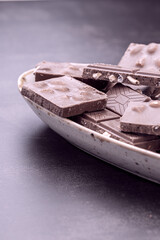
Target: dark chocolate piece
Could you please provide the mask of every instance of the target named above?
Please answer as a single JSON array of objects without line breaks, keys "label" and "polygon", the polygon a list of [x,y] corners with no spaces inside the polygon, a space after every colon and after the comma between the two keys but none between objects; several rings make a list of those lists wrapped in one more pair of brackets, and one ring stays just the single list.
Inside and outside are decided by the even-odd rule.
[{"label": "dark chocolate piece", "polygon": [[150,73],[138,71],[137,69],[133,68],[128,68],[125,66],[122,67],[113,65],[101,64],[92,64],[94,65],[89,65],[86,67],[84,67],[82,78],[85,79],[105,80],[110,82],[113,83],[117,83],[117,82],[129,84],[138,85],[157,86],[159,86],[160,78],[160,74]]},{"label": "dark chocolate piece", "polygon": [[160,135],[160,101],[156,100],[155,101],[145,102],[130,102],[124,114],[121,118],[120,126],[122,131],[127,132],[141,133],[155,135]]},{"label": "dark chocolate piece", "polygon": [[100,110],[105,108],[107,99],[107,95],[91,87],[86,84],[79,81],[73,78],[65,76],[65,77],[51,79],[44,81],[37,82],[30,84],[25,84],[22,88],[21,94],[25,96],[41,106],[58,115],[64,117],[68,117],[80,114],[86,111],[90,112],[91,111]]},{"label": "dark chocolate piece", "polygon": [[147,101],[151,99],[149,97],[138,92],[134,90],[129,87],[123,85],[119,83],[120,84],[117,84],[111,89],[107,92],[108,99],[107,102],[107,108],[121,115],[123,115],[125,110],[127,107],[130,101],[134,102],[141,101]]},{"label": "dark chocolate piece", "polygon": [[[120,125],[120,120],[117,114],[117,119],[112,119],[112,118],[105,121],[96,122],[94,119],[92,120],[88,118],[87,118],[85,114],[80,115],[82,116],[77,116],[72,119],[73,120],[86,127],[97,132],[106,136],[111,137],[117,140],[136,146],[147,149],[153,151],[158,151],[160,148],[160,138],[156,136],[140,134],[128,133],[121,132]],[[104,118],[102,119],[105,119],[105,115]],[[108,111],[107,108],[106,111]]]}]

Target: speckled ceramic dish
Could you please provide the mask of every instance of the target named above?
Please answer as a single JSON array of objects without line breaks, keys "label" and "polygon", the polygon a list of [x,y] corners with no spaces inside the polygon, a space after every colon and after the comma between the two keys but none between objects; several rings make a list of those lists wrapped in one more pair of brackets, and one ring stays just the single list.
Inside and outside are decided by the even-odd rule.
[{"label": "speckled ceramic dish", "polygon": [[[160,154],[156,153],[127,144],[98,133],[92,130],[86,128],[68,119],[60,117],[52,113],[31,101],[25,97],[24,98],[32,109],[38,116],[41,120],[45,122],[48,126],[71,143],[79,148],[100,159],[104,161],[114,165],[127,171],[142,177],[155,182],[160,183]],[[33,73],[34,69],[25,72],[19,77],[18,82],[18,86],[20,93],[24,82],[34,82],[34,77]]]}]

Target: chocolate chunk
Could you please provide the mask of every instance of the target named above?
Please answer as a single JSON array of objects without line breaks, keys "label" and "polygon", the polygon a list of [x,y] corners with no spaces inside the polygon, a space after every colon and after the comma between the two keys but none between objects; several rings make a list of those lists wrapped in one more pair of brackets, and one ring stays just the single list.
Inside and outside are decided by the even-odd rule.
[{"label": "chocolate chunk", "polygon": [[83,116],[87,119],[89,119],[94,122],[99,122],[107,120],[116,119],[120,117],[121,116],[107,109],[103,109],[105,110],[96,111],[88,113],[84,113]]},{"label": "chocolate chunk", "polygon": [[[138,85],[157,86],[159,85],[160,79],[160,74],[149,73],[140,71],[137,69],[125,66],[122,67],[113,65],[101,64],[92,64],[94,65],[89,65],[86,67],[84,67],[82,78],[85,79],[105,80],[113,84],[116,84],[117,82],[129,84]],[[141,63],[142,65],[142,61],[141,59]]]},{"label": "chocolate chunk", "polygon": [[[119,63],[119,66],[124,67],[129,67],[137,69],[138,68],[139,69],[139,73],[144,74],[151,74],[157,75],[157,79],[159,78],[160,74],[160,44],[155,43],[151,43],[147,45],[143,44],[141,44],[131,43],[125,52],[121,59]],[[148,84],[148,89],[146,89],[145,93],[153,99],[160,99],[160,88],[158,83],[158,85],[154,87]],[[138,48],[139,48],[139,52],[134,51]]]},{"label": "chocolate chunk", "polygon": [[121,59],[118,66],[125,67],[137,68],[141,71],[139,72],[152,73],[160,75],[160,44],[155,43],[151,43],[147,45],[143,44],[141,44],[131,43],[128,47]]},{"label": "chocolate chunk", "polygon": [[94,64],[90,65],[88,64],[66,63],[42,62],[38,64],[34,74],[35,74],[35,81],[40,81],[52,78],[54,77],[69,76],[76,78],[90,85],[102,90],[104,88],[106,88],[106,92],[110,88],[114,86],[117,82],[126,83],[135,85],[139,85],[141,84],[149,86],[158,86],[160,81],[160,75],[152,73],[148,73],[140,72],[137,70],[130,68],[123,67],[113,65],[105,64]]},{"label": "chocolate chunk", "polygon": [[34,70],[35,77],[35,81],[41,81],[46,80],[52,78],[65,76],[70,76],[75,78],[89,85],[98,89],[98,90],[109,89],[109,82],[105,80],[94,81],[96,80],[92,78],[90,79],[86,78],[82,78],[84,68],[88,66],[88,64],[69,63],[62,63],[48,62],[44,61],[39,63],[38,63],[35,72]]},{"label": "chocolate chunk", "polygon": [[25,96],[41,106],[58,115],[64,117],[68,117],[80,114],[86,111],[90,112],[91,111],[100,110],[105,108],[106,104],[107,98],[106,94],[99,91],[73,78],[65,76],[65,77],[51,79],[44,81],[37,82],[30,84],[25,84],[22,88],[21,94]]},{"label": "chocolate chunk", "polygon": [[127,132],[141,133],[155,135],[160,135],[160,101],[156,100],[155,101],[145,102],[130,102],[124,114],[121,118],[121,124],[120,122],[121,129],[122,131]]},{"label": "chocolate chunk", "polygon": [[122,140],[129,143],[129,142],[133,142],[131,143],[134,144],[139,143],[139,141],[143,142],[147,140],[151,140],[156,138],[153,136],[149,136],[148,138],[148,135],[146,140],[145,137],[147,137],[143,135],[139,135],[130,133],[128,134],[121,132],[120,123],[120,119],[115,119],[117,120],[104,121],[100,123],[100,127],[101,126],[106,129],[111,133],[112,133],[115,138],[120,139],[121,136],[121,140]]},{"label": "chocolate chunk", "polygon": [[117,114],[116,114],[108,109],[104,109],[104,110],[89,112],[91,113],[84,113],[81,115],[73,117],[72,120],[73,120],[84,126],[85,126],[90,129],[91,129],[100,133],[106,133],[106,130],[100,126],[100,124],[101,122],[115,119],[119,119],[121,117]]},{"label": "chocolate chunk", "polygon": [[58,63],[44,61],[37,64],[37,67],[34,73],[35,75],[35,81],[40,81],[56,77],[66,76],[70,76],[76,78],[82,78],[83,68],[88,65],[86,64],[68,63]]},{"label": "chocolate chunk", "polygon": [[121,132],[120,126],[120,122],[119,115],[115,116],[115,119],[111,118],[108,117],[108,120],[103,121],[104,118],[105,120],[105,115],[109,116],[110,114],[111,113],[107,113],[108,109],[104,112],[104,117],[101,117],[102,120],[97,122],[93,119],[87,117],[85,113],[79,116],[73,117],[72,121],[73,120],[86,127],[99,133],[104,135],[115,139],[129,144],[143,148],[154,151],[158,151],[160,148],[160,138],[156,136],[141,134],[127,133]]},{"label": "chocolate chunk", "polygon": [[120,84],[117,84],[111,89],[107,92],[108,99],[107,102],[107,108],[121,115],[123,115],[130,101],[134,102],[141,101],[148,101],[149,99],[147,96],[140,93],[134,90],[129,87],[123,85],[119,83]]}]

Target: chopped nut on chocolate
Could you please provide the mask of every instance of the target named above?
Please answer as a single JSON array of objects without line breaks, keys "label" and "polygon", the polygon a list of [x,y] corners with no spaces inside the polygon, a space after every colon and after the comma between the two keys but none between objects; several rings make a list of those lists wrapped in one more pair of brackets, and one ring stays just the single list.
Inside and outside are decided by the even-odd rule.
[{"label": "chopped nut on chocolate", "polygon": [[65,77],[49,79],[50,80],[45,80],[45,84],[43,81],[30,84],[25,84],[22,89],[21,93],[25,96],[41,106],[54,113],[60,116],[64,117],[68,117],[80,114],[86,111],[90,112],[91,111],[100,110],[105,108],[107,99],[107,95],[90,86],[75,79],[70,77],[65,76]]},{"label": "chopped nut on chocolate", "polygon": [[123,116],[121,117],[120,122],[121,130],[125,132],[129,132],[145,134],[152,135],[160,135],[160,101],[152,101],[150,102],[142,102],[144,103],[138,102],[130,102]]}]

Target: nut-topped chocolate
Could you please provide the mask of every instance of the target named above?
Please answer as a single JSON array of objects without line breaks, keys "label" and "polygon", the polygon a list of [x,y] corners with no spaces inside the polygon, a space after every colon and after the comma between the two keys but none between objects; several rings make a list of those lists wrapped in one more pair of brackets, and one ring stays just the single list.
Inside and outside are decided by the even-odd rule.
[{"label": "nut-topped chocolate", "polygon": [[35,81],[40,81],[56,77],[69,76],[76,78],[82,78],[83,68],[88,65],[87,64],[73,63],[61,63],[53,62],[43,61],[39,63],[38,63],[35,70],[34,75],[35,73]]},{"label": "nut-topped chocolate", "polygon": [[[142,72],[137,69],[129,67],[124,66],[122,67],[114,65],[106,64],[90,64],[68,63],[55,63],[43,61],[38,64],[36,69],[34,73],[35,75],[35,81],[40,81],[45,80],[51,78],[64,76],[64,75],[73,77],[92,85],[94,81],[96,84],[101,82],[107,86],[106,90],[111,87],[118,82],[131,84],[136,85],[141,85],[139,84],[150,86],[158,86],[160,81],[160,75],[153,73],[148,73]],[[105,84],[110,83],[110,86]]]},{"label": "nut-topped chocolate", "polygon": [[119,66],[124,67],[129,67],[133,68],[138,69],[143,72],[151,72],[156,74],[160,74],[160,44],[155,43],[151,43],[147,45],[143,44],[131,43],[128,47],[121,59],[119,63]]},{"label": "nut-topped chocolate", "polygon": [[122,131],[127,132],[141,133],[153,135],[160,135],[160,101],[156,100],[155,101],[145,102],[130,102],[124,114],[121,118],[120,126]]},{"label": "nut-topped chocolate", "polygon": [[50,111],[60,116],[64,117],[68,117],[80,114],[87,111],[87,112],[104,109],[106,105],[107,99],[107,95],[90,86],[75,79],[71,77],[65,76],[64,77],[56,78],[24,85],[21,92],[22,94],[36,103]]},{"label": "nut-topped chocolate", "polygon": [[121,83],[125,83],[135,85],[140,85],[155,86],[159,86],[160,80],[160,74],[154,73],[148,73],[143,71],[139,71],[139,69],[132,66],[127,66],[127,64],[123,66],[124,67],[114,65],[106,64],[94,64],[90,65],[86,66],[88,67],[84,67],[82,78],[85,79],[94,79],[98,81],[99,80],[104,80],[108,81],[113,84],[116,83],[120,82]]}]

